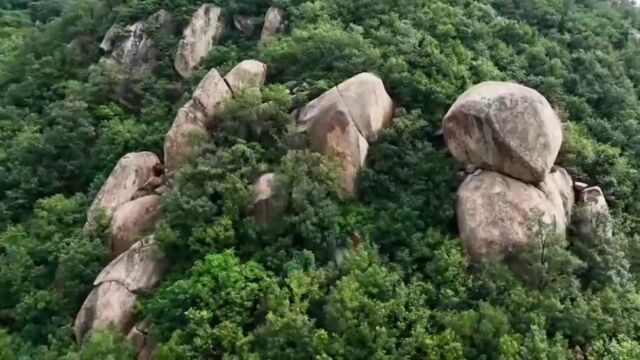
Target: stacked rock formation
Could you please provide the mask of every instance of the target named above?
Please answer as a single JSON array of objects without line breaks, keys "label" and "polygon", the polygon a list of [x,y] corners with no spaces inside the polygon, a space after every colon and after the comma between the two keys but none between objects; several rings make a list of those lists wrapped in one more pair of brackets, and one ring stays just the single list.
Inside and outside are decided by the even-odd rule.
[{"label": "stacked rock formation", "polygon": [[297,112],[297,133],[304,133],[308,135],[311,150],[336,158],[339,162],[343,171],[342,186],[349,193],[355,193],[355,179],[359,168],[364,164],[369,146],[368,141],[374,141],[379,131],[388,126],[391,122],[393,116],[394,106],[392,100],[386,91],[383,83],[378,77],[370,73],[361,73],[347,80],[326,92],[308,104]]},{"label": "stacked rock formation", "polygon": [[[457,160],[470,164],[479,169],[464,180],[458,191],[457,215],[460,234],[465,247],[472,260],[477,261],[490,257],[502,257],[520,245],[552,235],[565,236],[567,227],[571,223],[575,199],[573,180],[565,170],[554,166],[562,141],[562,127],[558,117],[547,100],[535,90],[514,83],[486,82],[473,87],[460,96],[443,119],[443,133],[450,151]],[[591,196],[583,191],[579,196],[579,204],[592,204],[582,198]],[[603,209],[601,205],[584,205],[593,208]]]},{"label": "stacked rock formation", "polygon": [[162,279],[167,267],[152,237],[146,237],[154,228],[158,219],[160,200],[174,173],[194,151],[189,140],[196,134],[208,135],[209,131],[215,128],[214,119],[219,106],[224,100],[248,88],[261,87],[266,79],[266,65],[254,60],[240,62],[223,79],[214,68],[203,79],[194,92],[191,99],[179,111],[165,140],[165,161],[167,174],[163,173],[165,168],[155,154],[149,152],[131,153],[120,159],[96,197],[87,214],[86,232],[95,230],[102,216],[107,223],[107,239],[113,260],[99,275],[94,282],[94,288],[85,301],[76,318],[74,329],[77,342],[81,343],[93,329],[114,325],[131,339],[138,352],[138,359],[148,359],[153,349],[153,340],[148,338],[145,323],[134,325],[133,310],[136,299],[140,294],[150,291]]}]

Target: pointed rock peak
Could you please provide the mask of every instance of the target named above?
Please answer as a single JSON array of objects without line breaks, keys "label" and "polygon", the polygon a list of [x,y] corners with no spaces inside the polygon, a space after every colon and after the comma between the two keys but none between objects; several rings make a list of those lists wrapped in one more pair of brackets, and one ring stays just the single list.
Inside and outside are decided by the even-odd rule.
[{"label": "pointed rock peak", "polygon": [[199,65],[201,61],[207,54],[222,35],[224,31],[225,26],[221,8],[211,4],[204,4],[194,13],[187,27],[184,29],[182,38],[179,43],[177,52],[174,61],[174,66],[177,72],[184,78],[190,78],[195,67]]},{"label": "pointed rock peak", "polygon": [[234,67],[224,78],[228,85],[235,94],[245,89],[252,88],[259,88],[263,86],[266,80],[267,70],[267,65],[257,60],[244,60]]}]

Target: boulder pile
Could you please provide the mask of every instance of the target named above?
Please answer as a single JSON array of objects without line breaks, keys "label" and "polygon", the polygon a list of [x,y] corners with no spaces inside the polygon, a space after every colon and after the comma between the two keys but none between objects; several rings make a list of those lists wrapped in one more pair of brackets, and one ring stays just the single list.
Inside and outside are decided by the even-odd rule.
[{"label": "boulder pile", "polygon": [[[557,236],[564,237],[573,217],[576,195],[574,191],[574,182],[565,169],[554,166],[563,138],[561,122],[548,101],[537,91],[518,84],[497,82],[485,82],[472,87],[459,97],[443,119],[443,133],[450,152],[458,160],[478,170],[466,177],[458,190],[457,217],[461,239],[471,259],[477,261],[492,257],[502,258],[520,245]],[[608,213],[604,196],[592,187],[578,191],[578,207],[587,209],[582,211],[590,219],[596,214]],[[596,225],[588,219],[582,226],[586,230]]]},{"label": "boulder pile", "polygon": [[164,166],[156,155],[150,152],[129,153],[120,159],[103,185],[88,211],[85,231],[95,231],[104,220],[108,244],[113,260],[96,278],[93,290],[86,299],[76,318],[74,329],[77,342],[81,343],[92,330],[113,325],[129,336],[139,354],[137,359],[148,359],[153,349],[153,339],[148,339],[144,322],[136,325],[133,315],[134,304],[140,294],[150,291],[162,279],[167,267],[153,238],[149,236],[158,221],[160,205],[163,193],[173,184],[172,180],[179,167],[198,150],[190,142],[195,135],[207,136],[216,129],[215,114],[223,101],[246,89],[262,87],[266,77],[266,65],[255,60],[245,60],[235,67],[223,78],[214,68],[203,78],[190,99],[178,112],[171,128],[165,137]]}]

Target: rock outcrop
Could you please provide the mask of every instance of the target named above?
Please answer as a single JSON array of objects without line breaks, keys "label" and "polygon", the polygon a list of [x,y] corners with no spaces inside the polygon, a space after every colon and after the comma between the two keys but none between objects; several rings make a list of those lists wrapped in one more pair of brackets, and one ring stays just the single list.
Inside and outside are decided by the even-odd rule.
[{"label": "rock outcrop", "polygon": [[215,130],[216,126],[214,122],[216,110],[224,100],[232,97],[233,93],[228,84],[232,84],[234,91],[240,91],[246,87],[259,87],[263,85],[266,77],[266,65],[253,59],[242,62],[231,70],[224,79],[220,75],[215,68],[210,70],[200,83],[194,92],[191,100],[186,103],[179,111],[165,139],[164,149],[167,178],[170,184],[173,182],[176,170],[190,157],[198,150],[194,145],[198,136],[205,137],[210,130]]},{"label": "rock outcrop", "polygon": [[204,138],[207,134],[207,129],[214,117],[216,107],[225,99],[231,97],[231,93],[224,80],[215,69],[212,69],[199,84],[194,93],[192,99],[185,104],[178,112],[172,126],[166,135],[164,146],[164,162],[169,182],[173,180],[174,173],[183,163],[187,159],[192,156],[197,149],[194,146],[198,136]]},{"label": "rock outcrop", "polygon": [[158,246],[151,240],[139,242],[111,262],[98,276],[94,282],[94,288],[83,304],[76,318],[74,325],[74,332],[77,343],[81,344],[85,337],[94,329],[100,329],[113,325],[124,334],[129,333],[134,324],[133,312],[135,303],[139,294],[152,289],[160,280],[166,269],[166,263],[160,256]]},{"label": "rock outcrop", "polygon": [[562,141],[562,129],[560,120],[547,100],[535,90],[517,84],[497,82],[484,82],[469,89],[457,99],[443,120],[443,131],[449,150],[460,162],[468,162],[485,169],[497,171],[528,183],[539,183],[545,180],[558,154]]},{"label": "rock outcrop", "polygon": [[108,232],[108,239],[112,257],[116,257],[126,251],[138,240],[155,226],[159,216],[159,206],[161,197],[157,195],[149,195],[129,202],[121,206],[113,215]]},{"label": "rock outcrop", "polygon": [[225,25],[222,13],[222,9],[211,4],[204,4],[194,13],[189,24],[184,30],[182,38],[179,43],[174,62],[174,66],[177,72],[184,78],[190,78],[195,67],[197,67],[223,33]]},{"label": "rock outcrop", "polygon": [[550,231],[561,235],[565,233],[567,223],[564,208],[560,202],[559,207],[541,190],[531,185],[492,171],[482,171],[477,174],[468,176],[458,190],[458,202],[457,207],[458,225],[463,244],[472,260],[477,261],[490,257],[500,257],[508,253],[517,246],[536,240],[535,236],[545,236]]},{"label": "rock outcrop", "polygon": [[109,64],[115,64],[122,70],[130,72],[139,73],[152,70],[156,63],[156,57],[157,51],[148,32],[152,28],[157,28],[164,32],[170,32],[173,25],[173,20],[171,14],[162,10],[153,15],[145,21],[140,21],[124,28],[118,25],[114,25],[109,29],[99,47],[105,54],[103,61]]},{"label": "rock outcrop", "polygon": [[584,188],[579,194],[575,214],[573,221],[574,228],[578,236],[583,239],[590,239],[595,236],[606,237],[612,237],[613,233],[612,228],[612,220],[609,211],[608,205],[602,190],[596,186]]},{"label": "rock outcrop", "polygon": [[478,262],[487,258],[502,258],[524,244],[544,240],[553,240],[566,236],[566,231],[572,220],[575,201],[574,183],[567,171],[554,165],[562,140],[562,130],[560,121],[548,101],[535,90],[517,84],[496,82],[485,82],[471,88],[458,98],[446,115],[443,121],[443,133],[449,149],[454,157],[465,164],[467,169],[464,180],[458,191],[457,216],[461,239],[472,261]]},{"label": "rock outcrop", "polygon": [[379,131],[390,124],[393,114],[393,103],[387,93],[382,82],[375,75],[364,73],[349,79],[326,92],[300,110],[297,115],[298,124],[295,132],[308,134],[311,150],[337,158],[342,168],[342,186],[349,193],[355,192],[355,179],[358,170],[364,163],[368,150],[368,139],[374,140]]},{"label": "rock outcrop", "polygon": [[261,41],[265,41],[273,37],[282,27],[284,23],[284,12],[282,9],[275,7],[270,7],[267,11],[265,15],[264,23],[260,39]]},{"label": "rock outcrop", "polygon": [[161,166],[160,161],[156,155],[150,152],[139,152],[137,153],[130,153],[121,158],[97,195],[88,211],[86,229],[88,229],[95,225],[96,218],[103,209],[108,220],[110,220],[114,212],[121,206],[130,201],[136,192],[152,177],[156,175],[159,167]]}]

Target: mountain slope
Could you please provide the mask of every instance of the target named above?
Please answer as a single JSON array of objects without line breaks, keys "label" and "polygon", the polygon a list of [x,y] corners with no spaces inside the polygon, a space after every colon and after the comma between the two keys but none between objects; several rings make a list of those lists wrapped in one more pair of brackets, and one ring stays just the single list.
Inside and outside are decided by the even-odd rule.
[{"label": "mountain slope", "polygon": [[[154,235],[171,268],[156,290],[140,296],[135,321],[148,319],[147,333],[159,343],[156,358],[426,358],[442,359],[599,358],[638,359],[640,308],[638,301],[638,180],[640,142],[640,15],[629,1],[401,0],[219,1],[227,29],[186,81],[174,69],[174,58],[184,29],[202,2],[75,0],[66,2],[40,1],[29,5],[0,2],[0,15],[0,271],[0,358],[132,358],[134,350],[118,331],[95,332],[81,348],[73,341],[71,327],[98,274],[112,260],[104,222],[91,232],[82,231],[89,206],[118,161],[129,152],[150,151],[160,156],[173,119],[212,68],[223,76],[244,59],[258,59],[268,66],[266,84],[260,92],[241,91],[226,100],[214,133],[176,175],[178,185],[164,194]],[[602,187],[615,220],[614,237],[571,234],[568,240],[523,248],[524,270],[499,262],[471,263],[461,245],[455,220],[456,194],[461,166],[448,155],[439,132],[444,115],[457,97],[474,84],[487,80],[513,81],[536,89],[549,100],[563,122],[564,140],[558,161],[577,180]],[[358,171],[356,196],[345,195],[339,188],[341,172],[334,159],[292,146],[289,135],[293,112],[361,71],[378,75],[396,106],[393,123],[371,142],[365,166]],[[173,15],[173,28],[168,31],[152,26],[143,30],[157,49],[154,70],[123,84],[122,74],[106,66],[99,46],[114,23],[125,27],[148,18],[162,9]],[[256,222],[250,210],[255,196],[252,185],[264,173],[280,174],[279,183],[294,200],[267,227]],[[284,10],[286,24],[271,40],[259,41],[264,15],[271,5]],[[256,26],[245,34],[234,26],[239,14]]]}]

